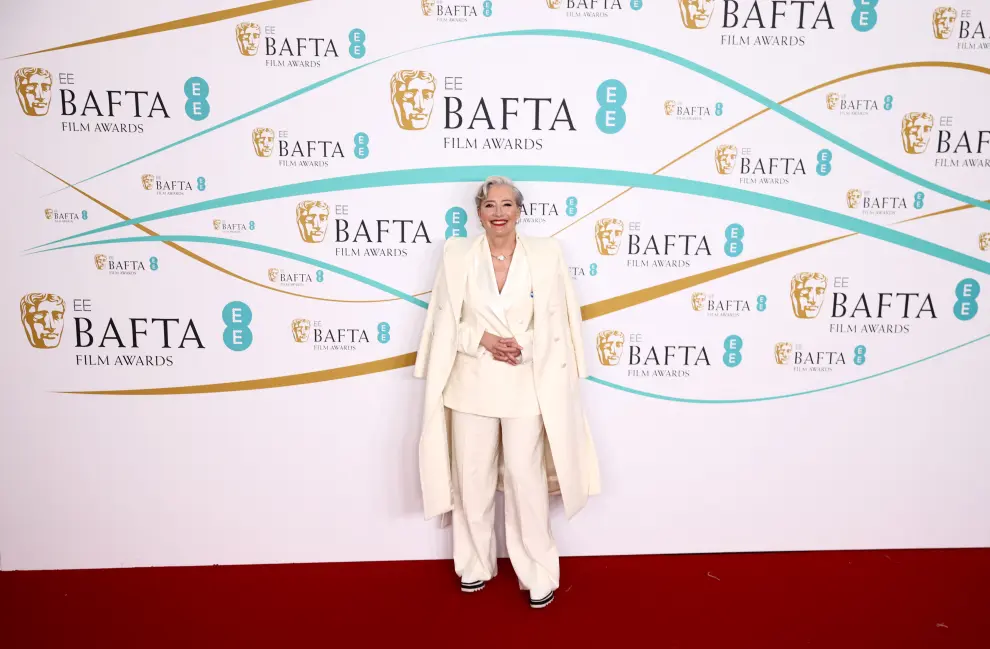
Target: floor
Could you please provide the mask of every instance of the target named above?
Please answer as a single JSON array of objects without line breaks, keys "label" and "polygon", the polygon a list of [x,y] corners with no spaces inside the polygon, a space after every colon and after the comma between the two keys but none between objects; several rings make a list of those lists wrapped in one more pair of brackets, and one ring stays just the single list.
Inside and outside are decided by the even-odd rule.
[{"label": "floor", "polygon": [[500,573],[482,592],[461,594],[447,561],[343,564],[307,564],[0,573],[0,647],[11,649],[46,647],[365,647],[421,639],[431,646],[616,647],[758,649],[819,647],[833,649],[990,648],[990,550],[875,551],[562,558],[562,582],[554,602],[547,609],[531,610],[507,562],[500,563]]}]

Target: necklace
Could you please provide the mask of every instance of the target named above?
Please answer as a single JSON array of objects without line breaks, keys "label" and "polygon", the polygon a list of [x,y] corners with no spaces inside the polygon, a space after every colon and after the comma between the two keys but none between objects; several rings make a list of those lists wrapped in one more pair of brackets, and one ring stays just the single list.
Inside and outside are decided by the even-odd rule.
[{"label": "necklace", "polygon": [[507,254],[509,255],[503,254],[496,255],[492,254],[491,256],[496,259],[500,261],[505,261],[507,256],[511,257],[514,253],[515,244],[513,247],[513,251],[509,253]]}]

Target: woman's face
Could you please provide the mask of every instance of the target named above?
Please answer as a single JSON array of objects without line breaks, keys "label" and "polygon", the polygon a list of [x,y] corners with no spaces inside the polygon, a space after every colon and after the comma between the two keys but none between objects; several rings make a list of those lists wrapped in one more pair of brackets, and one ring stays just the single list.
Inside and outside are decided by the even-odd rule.
[{"label": "woman's face", "polygon": [[490,188],[487,198],[483,200],[479,208],[479,215],[482,225],[487,232],[500,235],[513,233],[520,213],[520,207],[515,203],[514,193],[511,187],[503,185],[497,185]]}]

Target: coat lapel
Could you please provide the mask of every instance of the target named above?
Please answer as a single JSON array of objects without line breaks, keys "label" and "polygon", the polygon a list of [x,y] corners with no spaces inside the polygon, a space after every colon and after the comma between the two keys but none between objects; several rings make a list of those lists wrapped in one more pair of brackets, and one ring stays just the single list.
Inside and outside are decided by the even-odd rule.
[{"label": "coat lapel", "polygon": [[532,279],[535,317],[541,319],[548,307],[549,294],[554,268],[549,262],[543,248],[538,242],[526,237],[520,236],[520,243],[524,246]]},{"label": "coat lapel", "polygon": [[468,265],[471,261],[473,252],[480,244],[485,235],[481,235],[480,239],[466,240],[455,246],[451,246],[444,261],[445,275],[451,311],[456,322],[459,318],[464,297],[466,283],[468,275]]}]

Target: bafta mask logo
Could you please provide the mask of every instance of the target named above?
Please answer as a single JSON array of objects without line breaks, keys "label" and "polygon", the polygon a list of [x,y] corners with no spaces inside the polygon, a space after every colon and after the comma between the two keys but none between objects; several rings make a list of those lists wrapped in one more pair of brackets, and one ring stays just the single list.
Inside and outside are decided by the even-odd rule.
[{"label": "bafta mask logo", "polygon": [[45,211],[45,218],[48,220],[52,220],[54,216],[54,210],[50,208],[46,208]]},{"label": "bafta mask logo", "polygon": [[984,232],[979,235],[979,247],[981,251],[990,251],[990,232]]},{"label": "bafta mask logo", "polygon": [[932,23],[934,35],[936,39],[944,40],[951,37],[957,16],[957,11],[953,7],[938,7],[934,10],[932,18]]},{"label": "bafta mask logo", "polygon": [[319,243],[324,240],[329,216],[329,209],[326,203],[322,201],[305,200],[297,204],[296,211],[296,221],[301,238],[308,243]]},{"label": "bafta mask logo", "polygon": [[785,342],[777,342],[774,350],[775,360],[777,364],[782,365],[789,362],[793,347],[791,343]]},{"label": "bafta mask logo", "polygon": [[862,196],[862,192],[858,189],[849,189],[846,194],[847,204],[848,208],[853,209],[857,207]]},{"label": "bafta mask logo", "polygon": [[302,318],[292,320],[292,331],[295,342],[300,343],[308,342],[311,329],[311,321]]},{"label": "bafta mask logo", "polygon": [[268,268],[268,274],[269,280],[274,283],[278,281],[280,271],[276,268]]},{"label": "bafta mask logo", "polygon": [[30,67],[25,67],[17,70],[14,74],[15,90],[23,113],[28,116],[42,116],[47,115],[51,103],[52,87],[52,78],[50,72],[42,68]]},{"label": "bafta mask logo", "polygon": [[676,101],[672,100],[668,100],[664,102],[664,108],[666,116],[671,116],[673,113],[676,105]]},{"label": "bafta mask logo", "polygon": [[621,331],[615,330],[605,330],[597,334],[596,341],[597,356],[600,363],[605,366],[614,366],[618,365],[621,357],[622,348],[624,344],[624,335]]},{"label": "bafta mask logo", "polygon": [[221,229],[221,225],[222,221],[219,219],[214,219],[213,222],[213,226],[216,231],[218,231]]},{"label": "bafta mask logo", "polygon": [[624,224],[621,220],[614,218],[602,218],[597,221],[595,232],[596,245],[599,253],[603,255],[615,255],[619,252],[620,240],[624,230]]},{"label": "bafta mask logo", "polygon": [[717,146],[715,154],[716,166],[719,174],[726,175],[730,174],[733,170],[738,154],[737,146],[724,144]]},{"label": "bafta mask logo", "polygon": [[421,8],[424,16],[430,16],[436,3],[436,0],[421,0]]},{"label": "bafta mask logo", "polygon": [[792,277],[790,285],[790,298],[794,315],[802,319],[811,319],[816,318],[824,301],[827,288],[827,279],[823,274],[815,272],[801,272]]},{"label": "bafta mask logo", "polygon": [[102,254],[95,254],[94,257],[94,262],[97,269],[101,271],[105,269],[105,266],[108,259],[106,255]]},{"label": "bafta mask logo", "polygon": [[683,26],[690,29],[704,29],[709,25],[714,9],[714,0],[678,0],[681,18]]},{"label": "bafta mask logo", "polygon": [[547,4],[550,9],[559,9],[561,5],[561,0],[547,0]]},{"label": "bafta mask logo", "polygon": [[237,43],[240,53],[244,56],[255,56],[258,51],[261,35],[261,28],[257,23],[249,22],[242,22],[237,25],[235,29]]},{"label": "bafta mask logo", "polygon": [[252,135],[254,150],[258,157],[268,157],[273,153],[275,135],[272,128],[259,127],[252,130]]},{"label": "bafta mask logo", "polygon": [[698,311],[703,310],[705,301],[705,294],[701,292],[693,292],[691,298],[691,303],[693,310]]},{"label": "bafta mask logo", "polygon": [[142,185],[145,190],[149,190],[153,189],[154,185],[154,175],[150,174],[143,174],[141,178]]},{"label": "bafta mask logo", "polygon": [[833,92],[829,92],[826,96],[826,102],[828,110],[834,110],[839,104],[840,97],[838,93]]},{"label": "bafta mask logo", "polygon": [[58,347],[63,329],[65,308],[64,299],[57,295],[42,293],[29,293],[20,299],[20,316],[23,328],[32,347],[39,349],[52,349]]},{"label": "bafta mask logo", "polygon": [[931,113],[923,112],[910,112],[903,117],[901,128],[902,144],[905,152],[909,154],[920,154],[925,152],[931,137],[931,133],[934,123],[934,118]]},{"label": "bafta mask logo", "polygon": [[390,84],[391,100],[395,119],[398,126],[404,130],[421,130],[427,127],[433,110],[436,81],[435,77],[429,72],[421,70],[400,70],[392,76]]}]

